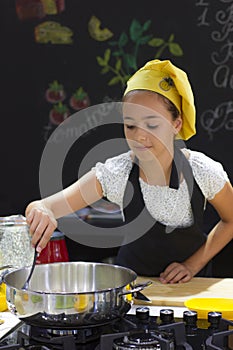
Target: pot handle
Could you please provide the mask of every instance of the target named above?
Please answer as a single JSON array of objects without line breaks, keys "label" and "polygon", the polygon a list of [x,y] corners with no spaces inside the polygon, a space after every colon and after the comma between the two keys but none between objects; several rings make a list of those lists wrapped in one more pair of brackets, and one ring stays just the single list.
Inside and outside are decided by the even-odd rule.
[{"label": "pot handle", "polygon": [[154,282],[150,281],[147,281],[147,282],[139,284],[136,284],[133,288],[121,293],[119,293],[119,297],[120,296],[131,294],[137,293],[144,289],[145,288],[149,286]]},{"label": "pot handle", "polygon": [[2,270],[10,268],[15,268],[15,266],[11,265],[3,265],[5,266],[0,266],[0,270]]},{"label": "pot handle", "polygon": [[16,269],[16,267],[12,265],[6,265],[4,266],[0,266],[0,270],[4,270],[4,271],[0,273],[0,285],[4,282],[4,278],[7,273],[11,271],[11,269]]}]

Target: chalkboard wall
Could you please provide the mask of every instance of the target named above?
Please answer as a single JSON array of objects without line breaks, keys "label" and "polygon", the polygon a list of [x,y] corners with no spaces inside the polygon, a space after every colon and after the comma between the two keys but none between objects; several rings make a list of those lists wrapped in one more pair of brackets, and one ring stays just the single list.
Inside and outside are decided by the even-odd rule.
[{"label": "chalkboard wall", "polygon": [[[62,3],[66,6],[54,13],[39,14],[39,3],[46,5],[47,1],[31,0],[31,4],[37,5],[36,15],[26,18],[20,17],[19,8],[26,10],[27,0],[1,0],[0,10],[1,42],[1,73],[1,167],[0,216],[23,213],[28,202],[40,196],[38,175],[41,156],[48,137],[56,127],[48,117],[52,106],[45,97],[45,93],[51,83],[57,81],[62,84],[67,98],[62,102],[68,104],[73,92],[81,87],[87,93],[91,106],[106,101],[119,101],[123,90],[122,84],[116,80],[109,84],[114,77],[112,70],[102,73],[101,59],[110,49],[112,66],[116,68],[116,52],[120,42],[125,53],[124,62],[128,59],[128,74],[133,73],[133,67],[139,67],[152,58],[169,59],[187,72],[193,88],[197,111],[197,134],[186,143],[187,147],[201,151],[223,164],[232,182],[233,176],[233,107],[232,22],[233,0],[213,0],[145,1],[137,3],[130,1],[111,2],[107,1],[81,2],[76,0],[54,1],[58,8]],[[52,21],[70,29],[72,36],[72,43],[36,43],[35,28],[46,21]],[[79,159],[85,155],[84,140],[70,160],[64,183],[70,183],[76,178]],[[214,211],[208,207],[206,215],[206,231],[218,220]],[[116,137],[115,134],[122,131],[117,129],[109,131],[108,137]],[[141,31],[140,43],[134,38]],[[93,24],[89,24],[91,18],[95,18]],[[69,106],[71,114],[75,112]],[[91,143],[85,139],[86,145]]]}]

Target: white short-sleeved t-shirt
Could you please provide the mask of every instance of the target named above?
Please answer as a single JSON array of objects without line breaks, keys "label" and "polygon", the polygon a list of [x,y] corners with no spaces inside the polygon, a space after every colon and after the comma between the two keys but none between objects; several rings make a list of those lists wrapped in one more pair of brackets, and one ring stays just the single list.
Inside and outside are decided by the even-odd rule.
[{"label": "white short-sleeved t-shirt", "polygon": [[[149,185],[140,178],[139,179],[140,185],[144,200],[147,209],[155,220],[169,226],[184,227],[190,226],[193,221],[192,212],[186,180],[181,181],[178,191],[167,186]],[[123,211],[123,198],[128,178],[133,164],[131,154],[131,150],[115,157],[107,159],[104,163],[98,162],[94,168],[96,176],[102,186],[103,194],[108,200],[117,204]],[[211,200],[224,186],[229,179],[221,164],[217,162],[200,152],[185,149],[189,154],[188,160],[193,172],[194,177],[204,196],[207,200]]]}]

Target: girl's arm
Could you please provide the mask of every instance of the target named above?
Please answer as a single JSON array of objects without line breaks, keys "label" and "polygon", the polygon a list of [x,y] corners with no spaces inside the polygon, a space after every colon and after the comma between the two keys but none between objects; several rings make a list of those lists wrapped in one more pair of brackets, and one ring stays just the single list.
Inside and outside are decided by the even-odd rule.
[{"label": "girl's arm", "polygon": [[168,283],[187,282],[194,276],[217,254],[233,239],[233,217],[232,213],[233,203],[233,190],[232,185],[227,181],[222,190],[215,195],[214,199],[209,201],[216,210],[220,218],[220,220],[208,235],[206,243],[197,250],[194,254],[181,264],[175,262],[169,265],[161,275],[160,278],[162,283]]},{"label": "girl's arm", "polygon": [[99,181],[97,179],[93,170],[91,170],[77,181],[65,189],[61,191],[43,199],[31,202],[26,208],[25,215],[30,228],[30,232],[32,235],[32,244],[35,245],[38,241],[37,251],[40,252],[45,247],[57,225],[56,219],[69,214],[87,206],[102,198],[102,188]]}]

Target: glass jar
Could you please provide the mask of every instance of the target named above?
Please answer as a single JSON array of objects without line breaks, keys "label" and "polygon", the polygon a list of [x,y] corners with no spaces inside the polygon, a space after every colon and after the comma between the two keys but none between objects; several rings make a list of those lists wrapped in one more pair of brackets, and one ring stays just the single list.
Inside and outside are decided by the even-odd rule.
[{"label": "glass jar", "polygon": [[32,264],[34,254],[34,250],[31,244],[31,236],[29,232],[29,228],[26,221],[25,217],[21,215],[12,215],[5,217],[0,217],[0,266],[5,266],[10,265],[16,268],[20,268],[26,266],[28,266]]},{"label": "glass jar", "polygon": [[69,261],[68,252],[65,240],[65,237],[63,233],[55,230],[46,246],[38,256],[36,262],[38,264],[50,263],[57,262],[67,262]]}]

